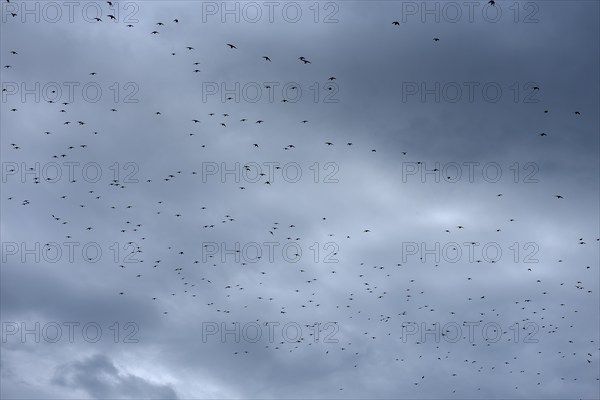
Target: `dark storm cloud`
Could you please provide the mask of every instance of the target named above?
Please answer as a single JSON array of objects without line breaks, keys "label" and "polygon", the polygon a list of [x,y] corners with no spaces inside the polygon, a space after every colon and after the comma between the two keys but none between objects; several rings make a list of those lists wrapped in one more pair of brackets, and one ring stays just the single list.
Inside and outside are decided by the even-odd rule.
[{"label": "dark storm cloud", "polygon": [[[598,240],[599,235],[598,4],[591,2],[396,2],[277,2],[270,22],[268,5],[258,2],[77,2],[71,23],[66,4],[61,19],[53,23],[45,3],[27,2],[29,8],[40,7],[39,21],[23,12],[24,2],[2,3],[2,71],[1,142],[2,169],[1,390],[5,398],[593,398],[598,397]],[[102,22],[92,21],[98,8]]]}]

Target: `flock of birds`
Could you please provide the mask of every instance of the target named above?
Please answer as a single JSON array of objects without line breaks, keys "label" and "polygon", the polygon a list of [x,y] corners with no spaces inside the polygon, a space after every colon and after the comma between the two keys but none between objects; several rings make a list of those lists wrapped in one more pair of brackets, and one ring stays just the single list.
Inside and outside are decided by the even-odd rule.
[{"label": "flock of birds", "polygon": [[[287,352],[318,351],[324,358],[341,353],[351,369],[371,368],[363,362],[372,348],[384,348],[391,365],[403,365],[410,369],[411,363],[422,361],[441,369],[448,379],[456,379],[456,385],[448,388],[448,396],[470,393],[456,389],[474,374],[497,376],[523,375],[529,377],[529,386],[542,386],[555,379],[540,370],[523,369],[520,362],[529,356],[543,362],[567,360],[597,368],[599,344],[591,337],[578,337],[579,311],[560,298],[595,298],[595,282],[589,280],[598,269],[598,265],[571,266],[571,280],[558,281],[543,278],[543,265],[530,266],[522,275],[528,290],[516,289],[512,304],[498,304],[500,294],[484,294],[486,274],[466,272],[460,300],[453,304],[469,308],[469,317],[476,316],[479,322],[498,320],[539,324],[539,336],[548,341],[559,338],[553,349],[541,348],[535,354],[506,356],[502,364],[492,364],[481,355],[494,344],[482,342],[467,343],[478,350],[458,349],[443,343],[412,343],[428,348],[415,359],[398,345],[401,324],[406,321],[430,319],[433,314],[439,320],[456,320],[461,311],[446,304],[432,304],[425,276],[436,271],[440,264],[430,265],[429,272],[417,272],[401,262],[383,265],[363,261],[352,264],[288,265],[283,273],[264,260],[254,263],[240,262],[233,268],[243,268],[243,276],[220,269],[219,256],[209,256],[209,262],[202,261],[200,245],[189,248],[179,244],[166,246],[144,245],[153,240],[155,221],[163,225],[185,226],[179,221],[202,221],[200,227],[225,235],[236,232],[238,221],[248,219],[228,211],[218,216],[219,204],[203,204],[185,208],[168,194],[179,180],[201,175],[197,169],[166,171],[162,176],[146,177],[140,184],[153,188],[152,193],[165,193],[165,198],[146,198],[144,206],[124,201],[123,192],[133,188],[126,180],[116,179],[109,181],[110,189],[77,185],[78,179],[71,180],[68,190],[53,199],[43,199],[44,185],[38,176],[26,184],[41,188],[32,198],[22,196],[22,185],[3,184],[3,213],[10,213],[18,206],[34,208],[45,213],[52,230],[66,239],[85,242],[95,230],[106,231],[125,243],[136,263],[119,262],[114,273],[120,275],[119,287],[104,295],[117,296],[125,303],[129,297],[142,298],[166,320],[178,309],[177,301],[193,301],[205,315],[222,315],[221,320],[241,320],[262,310],[272,310],[284,320],[315,315],[334,315],[342,333],[345,323],[362,330],[359,336],[323,346],[306,336],[292,343],[282,340],[263,348],[244,342],[230,352],[233,357],[245,357],[265,351]],[[43,142],[48,151],[43,161],[82,159],[106,134],[101,123],[83,120],[76,103],[48,101],[47,110],[61,116],[52,124],[39,129],[37,141]],[[315,225],[327,232],[327,239],[349,244],[373,234],[377,227],[358,226],[350,231],[335,231],[330,216],[321,215],[311,220],[279,220],[255,226],[260,242],[269,240],[294,241],[308,247],[310,243],[301,232]],[[201,115],[189,115],[190,130],[195,126],[228,128],[230,119],[243,107],[226,101],[231,111],[223,113],[211,111]],[[16,139],[24,135],[17,132],[2,132],[13,141],[2,156],[8,159],[24,158],[30,148]],[[438,230],[459,243],[469,225],[439,226]],[[6,53],[11,62],[3,66],[5,70],[18,70],[23,67],[19,59],[28,49],[23,48]],[[411,387],[434,385],[437,376],[409,374]],[[94,215],[105,215],[105,209],[113,213],[109,220],[119,220],[115,226],[91,225]],[[239,123],[251,123],[269,129],[268,117],[240,115]],[[499,221],[492,231],[518,230],[519,218],[515,216],[509,220]],[[18,104],[2,104],[12,114],[2,113],[5,120],[20,118]],[[599,238],[580,237],[572,243],[582,246],[598,244]],[[298,56],[298,65],[318,69],[317,61]],[[260,152],[265,146],[258,140],[251,140],[247,152]],[[394,313],[378,314],[376,310],[398,300]],[[340,279],[345,286],[334,289],[345,301],[333,300],[330,291]],[[142,285],[145,280],[164,280],[171,289],[164,291],[164,285]],[[150,34],[159,35],[166,24],[158,21]],[[277,63],[276,56],[256,54],[267,63]],[[168,118],[162,110],[155,110],[147,118]],[[547,194],[549,198],[567,202],[569,195]],[[577,377],[565,371],[560,381],[577,381]],[[97,113],[124,113],[124,109],[112,107]],[[284,144],[282,150],[293,151],[304,144]],[[204,135],[197,131],[173,133],[191,137]],[[202,73],[196,60],[190,67],[192,74]],[[242,51],[235,43],[222,43],[232,51]],[[59,200],[62,213],[47,207]],[[174,25],[185,25],[185,18],[172,19]],[[295,122],[304,125],[310,123],[305,115]],[[322,74],[328,82],[336,82],[336,76]],[[342,144],[345,148],[358,147],[346,139]],[[194,52],[196,47],[181,45],[183,51]],[[334,146],[334,141],[324,140],[324,148]],[[473,381],[475,393],[483,389]],[[103,71],[85,73],[100,77]],[[272,184],[262,173],[264,185]],[[374,154],[378,150],[369,148],[364,150]],[[266,323],[267,318],[259,318],[257,322]],[[178,55],[173,51],[165,57]],[[578,110],[571,115],[582,116]],[[560,320],[550,320],[560,314]]]}]

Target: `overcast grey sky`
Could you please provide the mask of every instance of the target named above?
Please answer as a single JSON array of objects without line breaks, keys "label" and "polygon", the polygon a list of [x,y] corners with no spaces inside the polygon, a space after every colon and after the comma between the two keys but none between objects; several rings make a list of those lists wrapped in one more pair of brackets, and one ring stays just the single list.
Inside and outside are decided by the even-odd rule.
[{"label": "overcast grey sky", "polygon": [[496,398],[519,399],[599,398],[599,174],[599,3],[595,1],[404,1],[236,2],[182,1],[45,2],[9,0],[1,2],[1,189],[0,396],[7,399],[238,398]]}]

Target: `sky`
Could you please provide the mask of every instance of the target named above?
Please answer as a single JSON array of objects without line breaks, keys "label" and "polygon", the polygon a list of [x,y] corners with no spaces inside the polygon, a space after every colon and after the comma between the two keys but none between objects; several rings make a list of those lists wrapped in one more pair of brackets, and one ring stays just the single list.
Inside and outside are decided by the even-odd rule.
[{"label": "sky", "polygon": [[8,399],[361,399],[552,399],[600,397],[599,244],[600,235],[599,2],[593,1],[332,1],[263,2],[179,1],[47,2],[9,0],[1,2],[0,51],[1,262],[0,275],[0,397]]}]

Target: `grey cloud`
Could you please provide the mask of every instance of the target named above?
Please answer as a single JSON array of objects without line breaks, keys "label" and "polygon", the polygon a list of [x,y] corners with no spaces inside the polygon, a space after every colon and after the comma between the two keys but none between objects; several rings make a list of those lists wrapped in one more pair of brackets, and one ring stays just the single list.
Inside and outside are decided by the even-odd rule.
[{"label": "grey cloud", "polygon": [[[274,22],[221,21],[221,15],[203,15],[203,7],[246,7],[251,3],[186,1],[118,2],[119,22],[110,21],[108,2],[88,2],[101,8],[103,22],[90,23],[77,14],[74,22],[39,23],[3,14],[0,39],[3,88],[20,90],[1,99],[0,135],[3,181],[0,195],[2,256],[0,287],[1,334],[0,393],[3,398],[443,398],[598,398],[598,372],[599,118],[598,2],[495,2],[503,17],[495,24],[481,17],[486,1],[480,0],[473,23],[466,20],[464,2],[321,2],[316,24],[315,3],[299,2],[303,19],[293,24],[276,13]],[[463,18],[454,23],[402,12],[429,7],[462,6]],[[33,183],[33,173],[22,179],[21,172],[39,163],[39,170],[57,162],[63,174],[56,182]],[[54,262],[33,246],[56,242],[63,254]],[[47,103],[49,94],[35,91],[35,84],[61,87],[61,101]],[[99,324],[103,333],[96,343],[80,331],[86,323]],[[503,336],[496,342],[484,339],[483,326],[500,327]],[[87,163],[98,163],[101,173],[97,182],[81,173]],[[257,323],[261,328],[261,339],[254,343],[245,336]],[[64,328],[56,343],[47,337],[54,323]],[[482,91],[486,85],[502,90],[497,102]],[[244,165],[258,165],[268,177],[245,172]],[[456,343],[441,328],[451,329],[463,327]],[[72,342],[63,323],[78,322]],[[102,252],[97,256],[81,253],[85,244]],[[290,340],[296,326],[301,326],[302,339]],[[472,341],[465,322],[477,323]],[[132,13],[138,21],[127,27],[123,19]],[[330,342],[327,322],[338,323]],[[71,260],[66,242],[78,243]],[[220,328],[206,337],[206,322]],[[65,162],[75,163],[72,183]],[[244,250],[261,249],[257,260]],[[335,23],[322,22],[334,10]],[[25,4],[12,0],[1,9]],[[216,174],[203,174],[208,166],[217,168]],[[301,92],[298,101],[282,102]],[[206,245],[218,247],[209,255]]]},{"label": "grey cloud", "polygon": [[177,399],[178,397],[171,385],[154,383],[133,374],[124,373],[118,369],[110,359],[104,355],[97,354],[82,360],[59,366],[55,371],[55,376],[51,382],[57,385],[64,386],[74,389],[83,389],[93,398],[102,399],[119,397],[136,398]]}]

